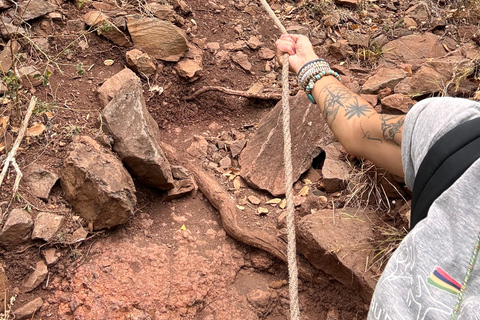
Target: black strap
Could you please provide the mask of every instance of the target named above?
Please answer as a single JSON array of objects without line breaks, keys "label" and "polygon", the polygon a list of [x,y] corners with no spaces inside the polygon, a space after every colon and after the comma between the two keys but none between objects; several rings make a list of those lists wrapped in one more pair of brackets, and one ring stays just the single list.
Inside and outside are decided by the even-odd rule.
[{"label": "black strap", "polygon": [[466,122],[454,128],[439,139],[430,149],[421,164],[415,179],[413,191],[411,218],[411,230],[419,222],[427,216],[429,209],[433,202],[461,176],[480,156],[480,117]]}]

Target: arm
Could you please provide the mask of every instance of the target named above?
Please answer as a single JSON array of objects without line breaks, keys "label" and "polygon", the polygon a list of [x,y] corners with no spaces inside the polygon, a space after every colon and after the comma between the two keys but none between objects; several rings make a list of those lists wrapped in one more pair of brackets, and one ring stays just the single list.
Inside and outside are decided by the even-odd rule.
[{"label": "arm", "polygon": [[[401,144],[404,116],[378,114],[369,103],[343,85],[334,76],[325,76],[315,84],[312,94],[328,124],[339,141],[350,154],[369,159],[377,165],[395,174],[404,177],[401,159]],[[315,54],[309,40],[305,36],[283,35],[277,42],[277,52],[279,57],[286,52],[290,54],[289,62],[291,70],[296,73],[307,62],[318,58]]]}]

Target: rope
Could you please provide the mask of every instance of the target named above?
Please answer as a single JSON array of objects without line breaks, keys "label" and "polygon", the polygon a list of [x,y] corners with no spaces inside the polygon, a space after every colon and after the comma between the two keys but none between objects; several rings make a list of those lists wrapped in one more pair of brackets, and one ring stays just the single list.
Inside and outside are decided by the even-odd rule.
[{"label": "rope", "polygon": [[[291,152],[290,114],[289,99],[289,56],[286,52],[282,57],[282,100],[283,122],[284,150],[285,181],[285,185],[287,208],[286,220],[287,230],[287,253],[289,276],[290,320],[300,320],[300,314],[298,296],[298,274],[296,254],[296,244],[294,206],[293,183],[293,172]],[[282,24],[269,5],[265,0],[260,0],[263,6],[275,24],[283,34],[288,33]]]}]

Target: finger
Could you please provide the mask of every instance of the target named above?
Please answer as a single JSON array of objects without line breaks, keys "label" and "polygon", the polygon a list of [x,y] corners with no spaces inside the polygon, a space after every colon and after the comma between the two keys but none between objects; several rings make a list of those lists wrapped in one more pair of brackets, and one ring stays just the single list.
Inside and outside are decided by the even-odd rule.
[{"label": "finger", "polygon": [[291,55],[295,55],[296,53],[295,48],[291,43],[287,42],[282,42],[277,44],[277,51],[279,51],[281,53],[287,53]]}]

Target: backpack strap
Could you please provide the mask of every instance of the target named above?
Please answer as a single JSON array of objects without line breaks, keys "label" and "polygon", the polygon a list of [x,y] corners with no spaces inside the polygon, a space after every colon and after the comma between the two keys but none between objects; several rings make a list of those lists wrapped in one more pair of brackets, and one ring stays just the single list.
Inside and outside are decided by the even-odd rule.
[{"label": "backpack strap", "polygon": [[412,201],[411,218],[411,224],[410,229],[414,228],[416,224],[426,217],[430,207],[435,200],[459,178],[480,156],[480,117],[461,124],[448,132],[437,141],[429,150],[422,162],[415,178]]}]

